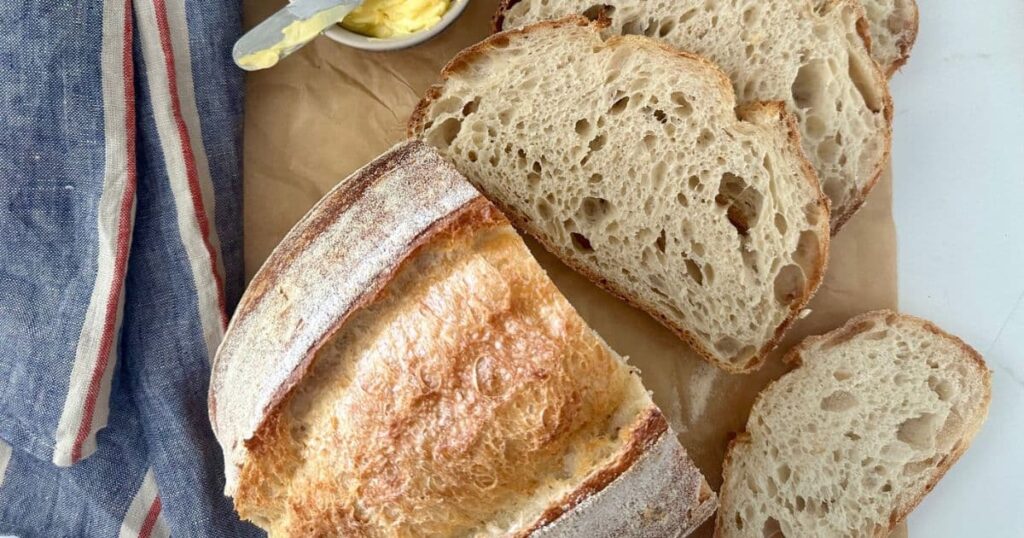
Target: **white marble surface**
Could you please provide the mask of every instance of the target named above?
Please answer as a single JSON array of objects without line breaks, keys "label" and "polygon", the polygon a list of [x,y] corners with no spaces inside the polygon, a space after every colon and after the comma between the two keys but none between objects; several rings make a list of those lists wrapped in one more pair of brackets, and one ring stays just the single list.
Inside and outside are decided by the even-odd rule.
[{"label": "white marble surface", "polygon": [[892,90],[896,105],[894,146],[895,212],[899,243],[899,278],[901,310],[930,319],[969,342],[985,356],[994,374],[994,393],[989,420],[966,455],[910,517],[911,537],[1024,537],[1024,1],[918,0],[921,10],[921,32],[909,64],[893,79]]}]

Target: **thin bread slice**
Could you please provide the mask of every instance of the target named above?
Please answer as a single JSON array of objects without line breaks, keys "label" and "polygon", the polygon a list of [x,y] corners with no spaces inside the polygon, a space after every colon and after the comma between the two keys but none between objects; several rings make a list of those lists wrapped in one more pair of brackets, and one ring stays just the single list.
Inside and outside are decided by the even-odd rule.
[{"label": "thin bread slice", "polygon": [[855,0],[829,0],[816,7],[812,0],[747,0],[725,1],[685,0],[606,0],[596,3],[589,0],[505,0],[495,17],[495,29],[504,30],[584,12],[609,24],[606,34],[638,34],[653,37],[680,50],[698,54],[717,64],[731,79],[739,102],[780,101],[798,118],[803,146],[819,177],[823,189],[832,201],[832,231],[833,235],[855,213],[878,180],[888,160],[891,143],[892,105],[886,78],[871,57],[865,39],[867,28],[863,7]]},{"label": "thin bread slice", "polygon": [[898,71],[907,61],[917,36],[919,25],[919,11],[915,0],[860,0],[864,7],[870,24],[869,31],[871,42],[871,54],[883,71],[890,77]]},{"label": "thin bread slice", "polygon": [[885,536],[913,509],[966,450],[985,419],[991,397],[991,375],[978,352],[925,320],[880,310],[854,318],[843,327],[825,335],[807,339],[786,357],[798,367],[765,389],[754,404],[745,433],[732,442],[724,465],[721,504],[717,519],[716,537],[806,536]]},{"label": "thin bread slice", "polygon": [[712,515],[717,500],[632,369],[589,328],[550,281],[505,217],[429,147],[413,142],[397,146],[335,188],[288,234],[253,280],[232,321],[212,368],[210,418],[227,457],[228,490],[240,515],[278,536],[557,536],[588,528],[595,536],[683,536]]},{"label": "thin bread slice", "polygon": [[827,201],[800,149],[795,124],[778,103],[753,103],[738,112],[729,80],[711,63],[640,36],[602,38],[598,26],[577,17],[495,35],[458,55],[444,70],[443,82],[431,89],[410,121],[410,133],[433,145],[521,227],[539,239],[550,251],[600,285],[653,315],[711,362],[731,372],[755,370],[818,287],[826,264],[829,237]]}]

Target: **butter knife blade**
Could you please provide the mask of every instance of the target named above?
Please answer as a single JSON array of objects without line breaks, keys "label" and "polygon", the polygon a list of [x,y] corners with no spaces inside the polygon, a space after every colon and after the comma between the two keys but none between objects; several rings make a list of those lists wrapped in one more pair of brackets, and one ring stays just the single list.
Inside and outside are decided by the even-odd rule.
[{"label": "butter knife blade", "polygon": [[338,23],[350,12],[360,5],[364,0],[296,0],[274,14],[249,31],[238,40],[233,48],[232,55],[235,62],[241,68],[249,71],[270,68],[281,59],[302,47],[332,25]]}]

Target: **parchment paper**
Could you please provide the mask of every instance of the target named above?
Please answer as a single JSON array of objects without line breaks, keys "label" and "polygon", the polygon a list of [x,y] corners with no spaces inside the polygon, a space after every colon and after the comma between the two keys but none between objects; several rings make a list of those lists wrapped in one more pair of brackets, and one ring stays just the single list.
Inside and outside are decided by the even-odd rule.
[{"label": "parchment paper", "polygon": [[[346,48],[322,37],[271,70],[249,74],[247,81],[245,137],[245,272],[250,278],[291,227],[330,187],[404,137],[406,120],[426,88],[436,80],[441,67],[459,50],[487,36],[497,0],[473,0],[456,25],[424,45],[398,52],[370,53]],[[805,336],[831,330],[860,312],[896,306],[895,230],[891,216],[891,176],[887,173],[864,207],[834,239],[826,280],[810,306],[812,313],[794,326],[776,353],[758,373],[734,377],[699,360],[684,344],[645,314],[621,303],[568,269],[530,240],[530,247],[563,293],[610,345],[642,370],[643,379],[689,452],[716,491],[721,483],[721,463],[727,442],[735,432],[742,431],[754,397],[765,385],[786,371],[778,356]],[[249,27],[283,5],[283,0],[245,0],[245,20]],[[709,523],[696,535],[711,536]]]}]

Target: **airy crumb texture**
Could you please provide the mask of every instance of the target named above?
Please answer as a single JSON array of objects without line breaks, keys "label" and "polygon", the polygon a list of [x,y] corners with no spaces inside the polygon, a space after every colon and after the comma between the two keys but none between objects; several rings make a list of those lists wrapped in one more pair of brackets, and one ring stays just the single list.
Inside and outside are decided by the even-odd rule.
[{"label": "airy crumb texture", "polygon": [[684,51],[704,56],[721,67],[730,77],[740,103],[759,101],[782,101],[799,119],[804,149],[817,170],[823,189],[832,201],[832,228],[834,233],[854,214],[879,178],[890,152],[892,107],[887,80],[871,56],[864,38],[867,30],[863,7],[855,0],[603,0],[506,0],[494,21],[503,30],[578,13],[607,22],[607,34],[638,34],[655,38]]},{"label": "airy crumb texture", "polygon": [[884,72],[891,77],[907,60],[918,33],[919,19],[918,7],[915,0],[861,0],[870,23],[871,53]]},{"label": "airy crumb texture", "polygon": [[828,209],[814,174],[800,150],[794,122],[777,103],[750,105],[735,115],[736,102],[727,77],[710,63],[639,36],[602,38],[599,28],[580,17],[496,35],[457,56],[445,70],[443,83],[432,89],[411,121],[410,132],[434,146],[519,225],[541,240],[551,251],[601,285],[655,315],[714,363],[733,372],[755,369],[820,283],[828,247]]},{"label": "airy crumb texture", "polygon": [[745,433],[733,442],[725,462],[721,507],[718,513],[716,535],[721,537],[886,536],[920,501],[967,448],[986,416],[991,396],[991,375],[977,351],[927,321],[886,311],[863,314],[832,333],[807,339],[787,358],[800,366],[764,390],[754,405]]},{"label": "airy crumb texture", "polygon": [[[583,322],[543,273],[511,226],[504,224],[472,233],[459,233],[435,240],[404,265],[377,301],[359,311],[318,352],[310,370],[258,437],[243,468],[235,504],[240,514],[279,536],[502,536],[542,526],[588,494],[575,492],[585,486],[600,490],[604,485],[592,475],[607,468],[606,483],[624,470],[668,428],[635,374]],[[637,439],[639,432],[653,439]]]}]

